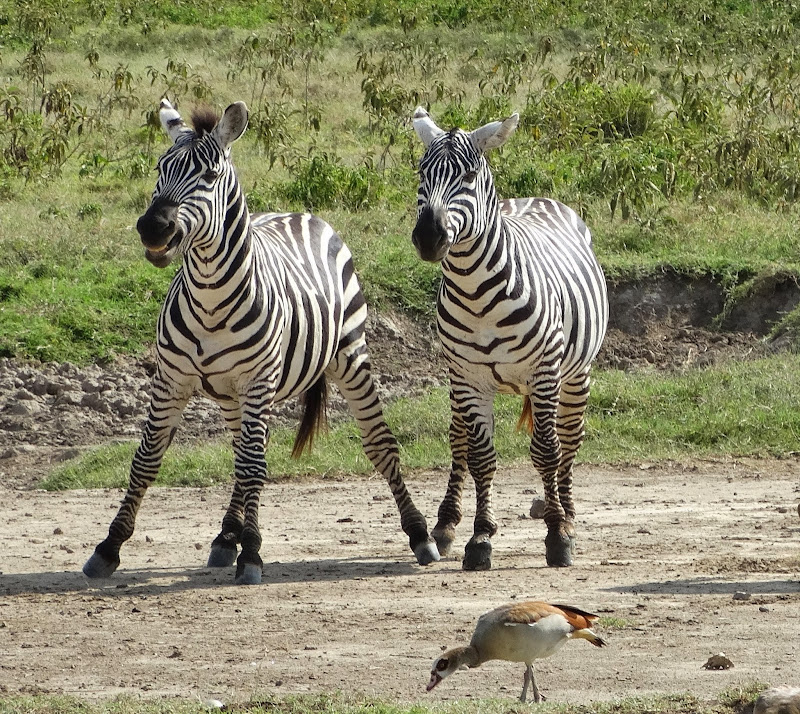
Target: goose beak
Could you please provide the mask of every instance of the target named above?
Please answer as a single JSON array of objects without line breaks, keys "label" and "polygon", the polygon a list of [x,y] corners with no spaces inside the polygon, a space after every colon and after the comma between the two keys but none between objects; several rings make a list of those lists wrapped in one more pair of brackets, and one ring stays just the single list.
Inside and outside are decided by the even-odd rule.
[{"label": "goose beak", "polygon": [[428,693],[442,681],[442,677],[435,670],[431,672],[431,677],[426,689]]}]

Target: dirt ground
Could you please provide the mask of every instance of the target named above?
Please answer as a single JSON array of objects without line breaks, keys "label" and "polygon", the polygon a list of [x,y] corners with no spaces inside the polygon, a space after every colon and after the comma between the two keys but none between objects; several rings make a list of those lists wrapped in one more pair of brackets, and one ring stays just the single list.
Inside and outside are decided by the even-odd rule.
[{"label": "dirt ground", "polygon": [[[388,489],[378,478],[275,483],[267,485],[262,502],[264,577],[261,586],[234,586],[232,569],[206,569],[207,547],[218,529],[228,495],[226,489],[150,489],[132,539],[123,549],[121,567],[108,582],[88,582],[80,568],[105,533],[122,491],[50,493],[0,484],[0,693],[65,693],[94,698],[122,693],[239,701],[264,694],[357,692],[403,702],[428,703],[459,698],[518,697],[524,667],[497,661],[453,676],[428,695],[425,691],[431,663],[443,648],[467,641],[478,614],[502,602],[532,598],[577,605],[606,617],[598,630],[609,646],[599,651],[581,641],[569,642],[556,657],[536,663],[537,682],[550,701],[587,703],[643,693],[690,692],[707,699],[729,687],[752,682],[800,685],[800,517],[800,461],[735,461],[605,467],[582,465],[577,472],[578,548],[575,567],[551,570],[544,565],[544,524],[528,516],[530,500],[542,488],[529,468],[502,468],[494,485],[500,529],[494,540],[494,567],[490,572],[463,573],[459,558],[470,531],[475,499],[469,498],[454,557],[420,568],[406,545]],[[432,521],[447,478],[444,470],[415,474],[408,480],[417,503]],[[702,664],[721,651],[735,664],[731,670],[707,671]]]},{"label": "dirt ground", "polygon": [[[800,685],[800,459],[702,461],[618,467],[579,466],[577,473],[578,552],[572,569],[548,569],[544,561],[544,523],[528,517],[530,501],[542,488],[531,468],[502,468],[494,485],[499,526],[491,572],[464,573],[459,560],[471,530],[475,499],[468,495],[455,555],[429,567],[418,567],[409,549],[387,486],[378,478],[278,482],[267,485],[262,500],[264,577],[261,586],[234,586],[232,569],[206,569],[208,546],[218,531],[228,496],[227,489],[151,489],[142,508],[133,539],[123,548],[121,569],[107,582],[87,581],[80,568],[106,533],[123,493],[117,490],[46,493],[35,487],[51,466],[112,438],[136,438],[144,418],[151,365],[146,359],[104,366],[28,365],[0,359],[0,693],[67,693],[95,699],[124,694],[244,701],[254,696],[344,691],[400,701],[429,703],[462,698],[519,697],[523,666],[497,662],[451,677],[430,694],[425,694],[431,663],[443,648],[467,642],[479,614],[503,602],[532,598],[575,605],[603,616],[599,632],[609,643],[600,651],[581,641],[568,643],[556,657],[536,663],[537,683],[550,701],[587,703],[635,694],[689,692],[707,699],[732,686],[752,683]],[[777,348],[753,333],[714,331],[689,321],[704,292],[667,282],[667,288],[623,292],[631,305],[614,313],[635,321],[611,328],[597,366],[625,370],[677,370],[760,356]],[[396,315],[372,320],[369,339],[383,398],[419,394],[446,380],[434,333]],[[213,405],[195,400],[187,411],[177,439],[190,442],[219,436],[223,427]],[[411,474],[409,486],[431,527],[448,476],[443,470]],[[703,669],[708,658],[724,651],[734,668],[718,671]]]}]

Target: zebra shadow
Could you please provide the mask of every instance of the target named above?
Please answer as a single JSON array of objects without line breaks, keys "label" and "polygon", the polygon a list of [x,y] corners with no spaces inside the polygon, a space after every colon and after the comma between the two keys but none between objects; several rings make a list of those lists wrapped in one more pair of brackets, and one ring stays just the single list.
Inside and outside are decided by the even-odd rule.
[{"label": "zebra shadow", "polygon": [[48,571],[0,575],[0,596],[13,596],[27,594],[90,592],[107,596],[152,594],[233,587],[237,589],[291,583],[331,582],[393,577],[437,575],[436,569],[426,569],[411,561],[389,561],[370,558],[337,558],[264,563],[261,586],[234,585],[234,568],[182,567],[121,568],[110,578],[102,580],[89,580],[78,568],[74,571]]},{"label": "zebra shadow", "polygon": [[657,581],[604,588],[603,591],[622,594],[679,595],[733,595],[738,592],[759,596],[768,595],[800,594],[800,580],[784,579],[780,580],[734,581],[703,577],[695,578]]}]

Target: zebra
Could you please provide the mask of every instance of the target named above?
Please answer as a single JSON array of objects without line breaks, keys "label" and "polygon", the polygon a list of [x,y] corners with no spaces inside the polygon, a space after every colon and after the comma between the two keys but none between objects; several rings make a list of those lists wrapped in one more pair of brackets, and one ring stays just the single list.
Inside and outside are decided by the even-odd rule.
[{"label": "zebra", "polygon": [[437,300],[437,328],[449,371],[451,415],[449,434],[452,462],[446,494],[438,510],[438,522],[431,533],[442,555],[449,554],[462,513],[461,498],[467,468],[475,482],[477,503],[473,535],[467,544],[462,565],[465,570],[491,569],[491,537],[498,531],[492,505],[492,486],[495,470],[493,399],[497,393],[520,394],[524,401],[519,424],[531,433],[530,458],[543,479],[546,563],[550,566],[570,566],[573,561],[575,537],[572,485],[573,462],[585,435],[584,415],[589,393],[590,367],[601,346],[608,321],[608,300],[604,275],[592,249],[590,232],[576,212],[555,200],[540,197],[499,200],[485,153],[504,144],[518,126],[518,114],[468,132],[456,128],[447,132],[438,127],[424,108],[418,107],[413,116],[413,127],[426,148],[419,164],[417,219],[411,239],[421,259],[441,263],[442,279]]},{"label": "zebra", "polygon": [[245,132],[249,114],[244,102],[231,103],[218,120],[213,110],[195,110],[192,130],[165,98],[159,108],[160,121],[173,143],[159,159],[152,202],[136,224],[148,261],[163,269],[179,253],[184,259],[168,290],[157,323],[156,364],[147,419],[131,465],[128,489],[107,534],[82,569],[89,578],[109,577],[118,567],[120,547],[133,533],[136,515],[148,487],[153,483],[189,399],[196,391],[218,402],[232,436],[235,464],[232,497],[209,555],[208,567],[228,567],[236,560],[236,584],[258,584],[262,578],[261,537],[258,520],[260,495],[266,479],[265,449],[269,438],[268,418],[273,404],[302,394],[303,414],[294,445],[294,456],[309,448],[325,414],[328,378],[336,384],[349,405],[360,430],[363,448],[376,469],[387,479],[400,512],[401,525],[419,564],[426,565],[440,558],[423,516],[415,507],[400,470],[398,444],[385,421],[373,378],[365,338],[366,304],[354,271],[351,253],[330,225],[309,213],[250,213],[231,160],[231,145]]}]

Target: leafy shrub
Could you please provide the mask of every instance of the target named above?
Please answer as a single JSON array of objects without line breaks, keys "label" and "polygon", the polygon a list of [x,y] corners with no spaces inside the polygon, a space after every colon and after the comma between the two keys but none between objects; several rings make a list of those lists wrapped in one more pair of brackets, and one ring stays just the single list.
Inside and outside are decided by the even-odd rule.
[{"label": "leafy shrub", "polygon": [[608,141],[646,135],[657,123],[654,107],[655,95],[653,91],[637,84],[623,84],[614,88],[592,83],[577,84],[572,82],[565,82],[537,97],[530,97],[528,105],[523,113],[523,125],[544,139],[551,146],[579,146],[588,139]]},{"label": "leafy shrub", "polygon": [[351,168],[342,165],[337,157],[332,157],[324,153],[300,162],[295,179],[282,185],[280,192],[287,200],[301,205],[307,210],[311,211],[331,208],[338,206],[354,211],[364,209],[375,205],[383,192],[383,182],[379,174],[366,166]]}]

